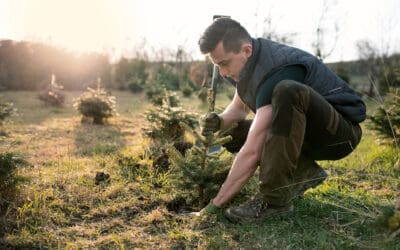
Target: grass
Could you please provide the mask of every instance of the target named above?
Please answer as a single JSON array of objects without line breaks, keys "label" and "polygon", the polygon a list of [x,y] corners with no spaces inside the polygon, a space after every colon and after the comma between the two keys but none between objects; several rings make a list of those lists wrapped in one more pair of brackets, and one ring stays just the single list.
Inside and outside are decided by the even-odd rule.
[{"label": "grass", "polygon": [[[81,124],[79,114],[71,108],[72,98],[79,96],[77,92],[67,92],[66,107],[61,109],[45,107],[37,100],[35,92],[0,92],[2,98],[15,103],[20,113],[4,126],[7,136],[0,137],[0,150],[16,152],[25,156],[31,166],[19,169],[18,174],[30,180],[20,187],[19,198],[9,206],[0,222],[4,224],[5,232],[0,232],[2,249],[45,249],[49,248],[76,249],[184,248],[307,249],[400,249],[400,236],[392,237],[387,225],[387,218],[392,213],[395,200],[400,186],[398,158],[398,152],[390,146],[381,143],[372,132],[364,129],[364,137],[358,148],[348,157],[342,160],[321,162],[330,175],[323,185],[306,193],[303,199],[295,200],[295,212],[290,216],[274,218],[259,224],[238,225],[211,217],[206,219],[194,218],[168,209],[171,199],[170,190],[156,185],[151,173],[142,172],[127,179],[117,161],[121,155],[134,156],[143,150],[144,140],[141,135],[141,128],[144,124],[143,112],[152,106],[145,100],[144,95],[134,95],[127,92],[116,92],[118,116],[110,119],[105,126]],[[182,98],[183,106],[203,114],[206,109],[197,102],[197,98]],[[232,203],[239,203],[257,187],[255,177],[241,196]],[[110,182],[95,183],[95,176],[98,171],[110,174]],[[226,105],[228,98],[222,94],[217,99],[217,105]]]}]

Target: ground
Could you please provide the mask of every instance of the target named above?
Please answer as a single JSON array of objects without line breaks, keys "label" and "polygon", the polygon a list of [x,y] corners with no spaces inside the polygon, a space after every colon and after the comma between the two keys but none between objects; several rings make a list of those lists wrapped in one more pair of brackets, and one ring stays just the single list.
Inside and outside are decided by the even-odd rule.
[{"label": "ground", "polygon": [[[169,191],[149,174],[138,175],[134,178],[126,178],[118,163],[121,156],[141,154],[147,141],[142,136],[142,129],[145,123],[143,112],[151,107],[145,96],[123,92],[116,92],[118,115],[110,119],[106,125],[96,125],[81,123],[81,116],[71,107],[72,99],[78,96],[79,92],[68,92],[65,108],[46,107],[38,100],[36,92],[0,92],[0,98],[14,102],[19,114],[3,126],[6,136],[0,136],[0,150],[18,153],[28,161],[29,165],[19,169],[18,175],[26,177],[27,181],[20,185],[18,198],[4,211],[0,222],[4,224],[4,232],[0,232],[2,249],[82,248],[86,249],[176,248],[242,248],[246,249],[271,248],[310,249],[375,248],[400,249],[400,238],[388,228],[387,219],[393,211],[394,203],[400,187],[398,157],[396,149],[378,139],[374,133],[363,126],[364,137],[361,143],[350,156],[340,161],[321,162],[330,177],[319,187],[306,193],[303,199],[295,199],[295,212],[288,216],[274,218],[259,224],[234,224],[220,218],[195,218],[174,208]],[[196,97],[181,99],[184,107],[190,107],[201,115],[206,109],[200,105]],[[240,203],[258,188],[255,176],[241,195],[231,203]],[[109,173],[110,177],[96,183],[97,172]],[[220,95],[216,105],[227,104],[226,96]]]}]

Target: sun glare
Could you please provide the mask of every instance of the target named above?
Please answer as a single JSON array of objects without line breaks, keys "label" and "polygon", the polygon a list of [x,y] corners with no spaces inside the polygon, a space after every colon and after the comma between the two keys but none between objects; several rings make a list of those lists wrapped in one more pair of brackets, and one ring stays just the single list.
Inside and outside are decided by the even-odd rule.
[{"label": "sun glare", "polygon": [[[13,35],[23,40],[34,40],[44,42],[63,47],[80,52],[89,51],[98,51],[105,48],[119,47],[126,39],[122,34],[127,33],[134,34],[135,25],[128,25],[135,22],[134,13],[134,6],[133,2],[119,2],[111,3],[111,1],[79,1],[75,0],[63,1],[41,0],[43,1],[19,1],[18,4],[10,2],[8,7],[14,12],[18,11],[20,17],[23,11],[24,19],[11,20]],[[124,32],[122,31],[127,28],[131,30]]]},{"label": "sun glare", "polygon": [[[230,15],[241,22],[253,36],[260,36],[266,28],[265,18],[269,15],[272,19],[272,25],[276,32],[283,34],[295,34],[293,38],[293,45],[311,51],[317,22],[321,15],[320,10],[322,2],[318,0],[298,2],[290,0],[283,0],[278,3],[271,0],[252,0],[246,5],[238,5],[230,4],[229,0],[218,1],[212,0],[193,1],[173,0],[163,1],[152,0],[0,0],[0,39],[24,40],[44,43],[80,52],[90,51],[111,53],[115,58],[122,54],[132,56],[136,49],[144,47],[153,54],[166,48],[174,50],[179,47],[184,47],[197,58],[203,58],[197,47],[197,40],[203,30],[210,22],[213,14],[221,14]],[[340,22],[340,29],[341,35],[335,50],[335,59],[353,59],[357,57],[354,44],[361,39],[368,39],[378,44],[382,43],[382,37],[391,36],[386,41],[393,40],[393,49],[399,49],[399,29],[397,13],[400,7],[398,0],[385,0],[385,4],[379,4],[374,0],[365,0],[361,6],[357,1],[338,0],[338,9],[332,12]]]}]

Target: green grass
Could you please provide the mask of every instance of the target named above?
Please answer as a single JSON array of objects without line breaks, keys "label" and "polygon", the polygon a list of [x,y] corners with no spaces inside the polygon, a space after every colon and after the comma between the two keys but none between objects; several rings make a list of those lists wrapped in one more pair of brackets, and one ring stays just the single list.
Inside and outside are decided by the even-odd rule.
[{"label": "green grass", "polygon": [[[66,106],[60,109],[45,107],[37,100],[35,92],[0,92],[2,98],[14,102],[19,111],[19,116],[13,118],[3,126],[8,136],[0,136],[0,150],[16,152],[25,156],[31,165],[18,170],[19,175],[29,178],[29,182],[21,185],[18,199],[9,207],[1,221],[5,226],[0,244],[0,248],[35,249],[47,248],[80,249],[182,248],[221,249],[231,248],[254,249],[400,249],[400,236],[392,237],[387,225],[387,218],[393,211],[393,206],[400,186],[398,156],[398,151],[380,142],[372,132],[365,129],[362,142],[352,154],[343,160],[321,162],[330,175],[323,185],[306,193],[303,199],[295,200],[295,212],[289,216],[274,218],[258,224],[235,224],[214,218],[193,218],[167,209],[171,200],[170,189],[154,185],[163,180],[155,180],[150,169],[141,169],[138,174],[127,178],[117,162],[122,155],[135,157],[142,152],[146,141],[141,134],[141,129],[145,124],[143,112],[152,106],[145,99],[144,95],[134,95],[128,92],[112,92],[117,98],[118,116],[109,119],[105,126],[81,124],[79,115],[71,106],[73,98],[78,96],[79,92],[68,92]],[[207,109],[194,97],[181,99],[184,107],[203,114]],[[251,182],[233,203],[240,203],[256,189],[257,181],[254,177]],[[110,181],[95,185],[95,177],[98,170],[110,174]],[[217,98],[217,106],[225,106],[229,100],[222,92]]]}]

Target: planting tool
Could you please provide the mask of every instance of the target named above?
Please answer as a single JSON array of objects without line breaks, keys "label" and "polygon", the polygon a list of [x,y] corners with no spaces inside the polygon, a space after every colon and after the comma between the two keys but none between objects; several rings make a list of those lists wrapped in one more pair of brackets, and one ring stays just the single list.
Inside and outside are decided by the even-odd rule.
[{"label": "planting tool", "polygon": [[[212,93],[211,98],[211,103],[209,107],[209,112],[214,112],[215,108],[215,103],[217,87],[217,80],[216,82],[219,73],[218,66],[214,64],[213,66],[213,70],[211,84]],[[230,16],[220,15],[214,15],[213,18],[213,20],[224,17],[225,18],[230,18]]]}]

